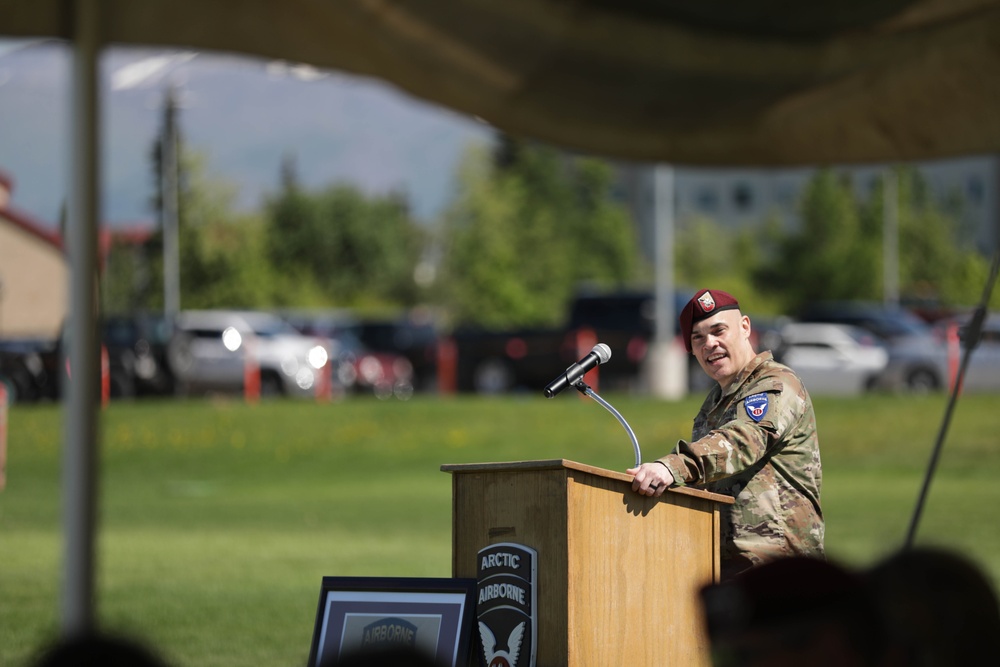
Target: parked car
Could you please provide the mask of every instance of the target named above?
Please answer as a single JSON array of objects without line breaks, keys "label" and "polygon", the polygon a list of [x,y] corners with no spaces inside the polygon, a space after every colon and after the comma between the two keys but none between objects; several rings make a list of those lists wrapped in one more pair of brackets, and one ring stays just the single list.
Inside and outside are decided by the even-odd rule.
[{"label": "parked car", "polygon": [[145,313],[105,316],[102,325],[102,342],[108,354],[110,378],[110,393],[112,398],[128,398],[138,396],[169,395],[174,393],[175,381],[168,359],[168,349],[173,333],[173,322],[161,314]]},{"label": "parked car", "polygon": [[404,356],[413,368],[413,385],[425,390],[434,388],[436,383],[438,330],[429,319],[423,319],[412,316],[377,318],[363,318],[347,327],[370,352]]},{"label": "parked car", "polygon": [[332,354],[337,363],[336,369],[337,377],[344,386],[357,392],[370,392],[382,399],[393,397],[403,400],[410,399],[414,390],[414,373],[412,363],[403,355],[387,352],[375,352],[368,349],[351,330],[344,330],[332,333],[330,337]]},{"label": "parked car", "polygon": [[781,360],[794,370],[812,395],[856,395],[872,389],[877,385],[879,377],[888,364],[889,354],[883,345],[870,333],[860,328],[844,325],[821,323],[788,323],[781,330]]},{"label": "parked car", "polygon": [[314,396],[319,373],[328,362],[327,345],[313,337],[303,335],[276,315],[261,312],[204,310],[182,312],[177,317],[175,330],[169,345],[168,356],[180,393],[221,392],[237,392],[243,390],[247,350],[253,348],[260,370],[260,387],[262,395]]},{"label": "parked car", "polygon": [[62,377],[59,371],[60,361],[60,340],[55,339],[21,339],[0,341],[0,383],[6,388],[8,404],[19,402],[32,402],[58,399],[62,382]]},{"label": "parked car", "polygon": [[414,390],[414,366],[408,358],[395,352],[372,350],[359,339],[356,333],[359,323],[353,315],[340,311],[293,311],[281,313],[282,318],[300,333],[328,341],[334,376],[344,390],[356,393],[371,393],[382,399],[393,397],[403,400],[410,398]]},{"label": "parked car", "polygon": [[[600,386],[605,389],[628,391],[637,386],[655,328],[655,294],[648,290],[623,290],[605,293],[582,290],[568,302],[565,320],[558,325],[489,329],[476,325],[458,326],[451,334],[457,353],[457,381],[459,390],[491,394],[520,390],[538,392],[556,375],[580,358],[580,332],[592,332],[597,340],[611,347],[613,357],[600,368]],[[679,313],[691,295],[686,290],[675,293],[675,312]],[[702,382],[699,371],[688,373],[693,382]],[[690,361],[692,370],[698,369],[693,357]]]},{"label": "parked car", "polygon": [[805,322],[822,322],[854,325],[875,334],[884,343],[889,354],[888,364],[878,378],[877,386],[884,389],[923,392],[941,390],[947,386],[947,361],[946,350],[942,342],[925,322],[905,309],[886,307],[880,304],[861,302],[820,302],[799,313],[798,320]]},{"label": "parked car", "polygon": [[[979,343],[973,350],[962,385],[963,391],[980,392],[1000,391],[1000,314],[988,315],[983,323]],[[946,338],[948,326],[956,325],[960,344],[952,360],[956,373],[966,351],[967,334],[965,329],[971,317],[966,315],[953,318],[940,323],[936,330],[942,338]]]}]

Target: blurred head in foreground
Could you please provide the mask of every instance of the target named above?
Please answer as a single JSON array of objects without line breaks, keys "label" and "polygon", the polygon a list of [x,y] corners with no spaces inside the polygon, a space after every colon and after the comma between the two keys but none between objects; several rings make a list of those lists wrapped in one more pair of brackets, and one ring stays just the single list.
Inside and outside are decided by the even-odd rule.
[{"label": "blurred head in foreground", "polygon": [[99,634],[88,634],[63,638],[44,649],[32,664],[33,667],[167,667],[166,663],[150,649],[135,641],[121,637]]},{"label": "blurred head in foreground", "polygon": [[879,665],[883,651],[881,628],[862,578],[843,568],[823,560],[804,557],[793,557],[773,561],[748,570],[725,583],[710,585],[702,590],[702,600],[712,652],[713,664],[717,667],[865,667]]},{"label": "blurred head in foreground", "polygon": [[1000,604],[990,581],[979,568],[963,556],[937,548],[921,548],[902,551],[887,558],[872,568],[867,575],[867,583],[884,624],[890,648],[885,667],[941,667],[994,664],[1000,663],[995,642],[1000,635]]}]

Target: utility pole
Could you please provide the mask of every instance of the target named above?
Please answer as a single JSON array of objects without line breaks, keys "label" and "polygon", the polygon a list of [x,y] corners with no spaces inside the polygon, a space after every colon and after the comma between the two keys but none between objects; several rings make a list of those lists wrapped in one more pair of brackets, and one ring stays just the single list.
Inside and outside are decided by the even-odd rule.
[{"label": "utility pole", "polygon": [[180,310],[180,284],[179,269],[178,194],[178,147],[176,90],[172,84],[167,90],[164,105],[164,123],[160,146],[161,164],[160,194],[161,214],[161,227],[163,234],[164,293],[164,314],[168,321],[172,320]]},{"label": "utility pole", "polygon": [[674,344],[674,325],[677,315],[675,308],[674,266],[675,190],[673,166],[660,164],[652,167],[652,210],[655,280],[655,334],[649,349],[648,374],[651,395],[661,398],[680,399],[686,394],[687,377],[685,353]]}]

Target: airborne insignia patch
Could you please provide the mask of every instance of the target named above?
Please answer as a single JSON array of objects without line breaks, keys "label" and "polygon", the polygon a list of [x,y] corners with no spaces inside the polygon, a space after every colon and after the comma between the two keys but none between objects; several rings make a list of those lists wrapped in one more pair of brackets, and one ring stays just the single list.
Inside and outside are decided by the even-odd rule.
[{"label": "airborne insignia patch", "polygon": [[744,405],[748,416],[756,422],[760,422],[767,413],[769,406],[768,393],[759,393],[750,396],[744,399]]},{"label": "airborne insignia patch", "polygon": [[497,543],[478,551],[478,589],[477,614],[479,634],[480,663],[481,667],[535,667],[537,634],[536,598],[537,551],[530,547],[512,543]]}]

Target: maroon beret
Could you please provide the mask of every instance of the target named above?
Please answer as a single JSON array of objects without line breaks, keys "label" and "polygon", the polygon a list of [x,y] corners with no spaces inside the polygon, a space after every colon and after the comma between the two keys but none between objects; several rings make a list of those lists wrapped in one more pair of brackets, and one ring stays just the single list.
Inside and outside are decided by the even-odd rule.
[{"label": "maroon beret", "polygon": [[691,335],[693,324],[724,310],[739,309],[739,303],[734,297],[723,291],[706,289],[697,291],[680,313],[680,322],[681,336],[688,354],[692,352]]}]

